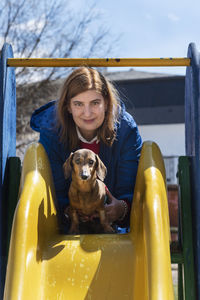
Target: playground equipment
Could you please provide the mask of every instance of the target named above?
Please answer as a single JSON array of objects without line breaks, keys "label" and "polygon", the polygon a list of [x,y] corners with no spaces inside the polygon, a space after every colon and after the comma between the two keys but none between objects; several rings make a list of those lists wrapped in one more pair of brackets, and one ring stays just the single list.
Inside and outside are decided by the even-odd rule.
[{"label": "playground equipment", "polygon": [[75,299],[149,299],[173,299],[173,291],[169,243],[170,237],[168,212],[163,161],[157,145],[145,142],[143,146],[142,153],[135,191],[134,204],[131,217],[130,233],[126,234],[77,235],[73,236],[59,234],[54,202],[55,196],[48,159],[41,144],[34,144],[30,146],[26,153],[23,166],[20,189],[20,199],[14,219],[8,265],[4,299]]},{"label": "playground equipment", "polygon": [[[200,207],[199,202],[200,193],[199,182],[199,97],[199,57],[194,44],[190,44],[188,52],[188,58],[166,59],[89,59],[76,60],[62,59],[59,66],[71,66],[85,64],[92,66],[149,66],[172,65],[187,66],[186,79],[186,156],[179,159],[180,203],[180,219],[179,234],[181,238],[179,252],[172,254],[170,263],[169,234],[169,223],[163,160],[157,145],[151,142],[144,143],[138,171],[131,217],[130,233],[122,235],[92,235],[68,236],[59,234],[54,203],[54,189],[46,153],[40,144],[31,145],[26,154],[23,165],[20,188],[20,196],[13,223],[6,279],[4,299],[67,299],[120,299],[173,299],[173,290],[171,276],[171,263],[179,263],[179,299],[198,299],[200,289],[199,244],[200,235],[199,222]],[[1,58],[1,132],[0,136],[1,154],[1,189],[0,193],[1,229],[0,245],[1,265],[1,297],[3,298],[5,271],[7,254],[5,245],[9,244],[10,226],[17,199],[16,191],[11,194],[11,190],[17,190],[20,173],[19,160],[15,157],[16,103],[14,71],[13,66],[53,66],[58,63],[58,59],[50,61],[46,59],[14,59],[11,46],[6,44],[2,49]],[[196,268],[194,272],[194,261]]]}]

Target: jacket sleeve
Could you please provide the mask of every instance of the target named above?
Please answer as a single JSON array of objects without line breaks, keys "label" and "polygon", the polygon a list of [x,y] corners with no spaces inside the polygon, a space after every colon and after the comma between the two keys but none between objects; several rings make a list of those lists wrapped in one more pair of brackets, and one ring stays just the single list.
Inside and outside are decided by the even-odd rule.
[{"label": "jacket sleeve", "polygon": [[127,200],[131,204],[132,202],[137,172],[139,159],[142,145],[142,140],[138,130],[136,123],[135,126],[128,126],[123,134],[118,138],[121,139],[119,152],[118,155],[118,161],[116,179],[115,184],[116,182],[115,189],[115,198],[122,200]]},{"label": "jacket sleeve", "polygon": [[63,169],[63,165],[66,158],[62,157],[62,152],[61,145],[58,141],[58,139],[56,135],[50,133],[47,131],[41,131],[40,133],[40,137],[39,141],[44,147],[47,153],[52,171],[57,199],[57,203],[59,211],[61,212],[65,206],[69,203],[68,197],[68,193],[70,182],[69,180],[66,181],[64,177]]}]

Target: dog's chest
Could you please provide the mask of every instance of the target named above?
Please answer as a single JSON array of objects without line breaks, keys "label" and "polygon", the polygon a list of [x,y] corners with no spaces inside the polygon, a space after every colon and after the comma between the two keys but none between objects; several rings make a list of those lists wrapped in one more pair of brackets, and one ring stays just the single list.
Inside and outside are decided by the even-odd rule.
[{"label": "dog's chest", "polygon": [[93,213],[100,208],[104,203],[104,197],[95,191],[91,192],[84,192],[77,190],[72,189],[69,193],[70,205],[75,209],[81,212],[86,215],[89,215]]}]

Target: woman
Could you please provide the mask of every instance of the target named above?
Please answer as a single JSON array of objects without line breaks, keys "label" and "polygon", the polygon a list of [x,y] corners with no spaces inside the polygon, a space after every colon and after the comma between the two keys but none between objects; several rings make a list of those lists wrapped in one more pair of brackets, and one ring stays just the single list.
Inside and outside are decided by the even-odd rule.
[{"label": "woman", "polygon": [[110,221],[116,223],[121,226],[127,226],[134,188],[138,164],[142,142],[135,121],[125,110],[124,104],[119,102],[119,98],[116,90],[113,86],[101,73],[94,69],[86,67],[81,67],[73,71],[66,80],[63,87],[59,101],[53,101],[35,111],[31,119],[31,128],[40,132],[40,138],[39,142],[44,146],[49,158],[52,170],[58,203],[58,209],[61,215],[61,219],[64,220],[64,214],[69,203],[68,194],[70,180],[65,180],[63,172],[63,165],[71,152],[81,148],[87,148],[94,151],[98,155],[107,168],[107,175],[104,181],[108,189],[107,194],[111,203],[106,205],[106,213]]}]

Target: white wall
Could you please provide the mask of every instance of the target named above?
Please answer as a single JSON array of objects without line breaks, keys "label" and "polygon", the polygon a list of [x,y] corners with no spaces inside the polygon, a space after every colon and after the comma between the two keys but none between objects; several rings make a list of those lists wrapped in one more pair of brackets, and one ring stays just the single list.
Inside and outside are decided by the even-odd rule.
[{"label": "white wall", "polygon": [[161,151],[163,156],[178,156],[185,155],[185,125],[183,124],[164,124],[159,125],[146,125],[138,126],[139,128],[140,133],[144,142],[146,140],[151,140],[157,143],[160,148]]}]

